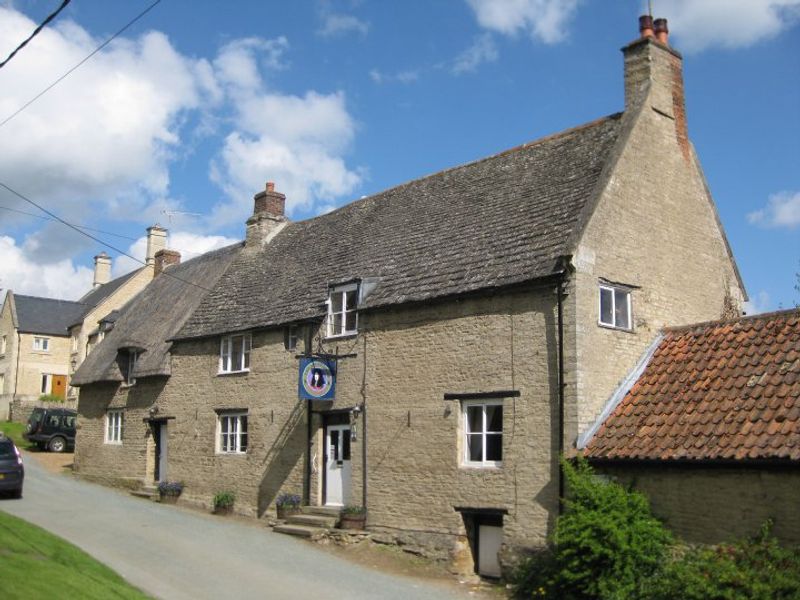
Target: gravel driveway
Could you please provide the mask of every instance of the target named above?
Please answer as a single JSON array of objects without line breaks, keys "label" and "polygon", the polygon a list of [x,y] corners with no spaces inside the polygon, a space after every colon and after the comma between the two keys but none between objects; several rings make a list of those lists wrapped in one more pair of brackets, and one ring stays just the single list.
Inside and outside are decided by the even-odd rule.
[{"label": "gravel driveway", "polygon": [[155,597],[172,600],[234,597],[238,599],[325,598],[448,599],[470,597],[470,593],[457,594],[451,588],[426,581],[390,575],[347,562],[300,540],[274,533],[260,525],[243,523],[172,506],[165,506],[131,497],[122,492],[61,475],[49,473],[29,453],[26,457],[26,479],[23,500],[0,499],[0,509],[36,524],[70,541],[115,570],[129,582]]}]

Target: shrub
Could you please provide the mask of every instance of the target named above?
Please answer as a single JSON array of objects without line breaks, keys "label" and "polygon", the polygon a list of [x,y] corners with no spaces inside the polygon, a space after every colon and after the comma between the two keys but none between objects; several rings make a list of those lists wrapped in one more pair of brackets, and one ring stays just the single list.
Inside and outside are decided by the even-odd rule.
[{"label": "shrub", "polygon": [[722,544],[715,547],[704,546],[681,549],[677,556],[657,575],[650,580],[642,597],[654,600],[665,600],[679,597],[686,600],[724,599],[737,600],[774,600],[800,598],[800,548],[782,548],[770,533],[771,523],[767,523],[755,538],[730,544]]},{"label": "shrub", "polygon": [[230,491],[221,491],[214,495],[213,502],[214,508],[224,508],[228,507],[233,506],[236,497],[234,492]]},{"label": "shrub", "polygon": [[42,402],[53,403],[64,403],[66,399],[58,395],[50,394],[43,394],[39,396],[38,400]]},{"label": "shrub", "polygon": [[366,514],[366,508],[362,506],[356,505],[347,505],[343,507],[341,514],[346,515],[350,515],[357,516]]},{"label": "shrub", "polygon": [[530,558],[517,573],[517,590],[520,595],[530,597],[576,599],[616,599],[636,597],[647,579],[656,573],[667,552],[671,538],[669,533],[650,511],[648,500],[641,493],[623,488],[619,484],[603,481],[595,475],[585,460],[579,459],[573,463],[561,460],[569,496],[562,500],[566,510],[558,519],[550,548]]},{"label": "shrub", "polygon": [[276,502],[276,506],[281,507],[287,507],[296,508],[300,506],[301,502],[301,497],[296,494],[282,493],[277,497]]}]

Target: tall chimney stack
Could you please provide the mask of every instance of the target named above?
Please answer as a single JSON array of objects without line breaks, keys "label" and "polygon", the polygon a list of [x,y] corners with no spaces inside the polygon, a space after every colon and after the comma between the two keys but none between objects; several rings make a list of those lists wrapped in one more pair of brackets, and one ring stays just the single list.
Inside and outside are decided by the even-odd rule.
[{"label": "tall chimney stack", "polygon": [[155,224],[147,229],[146,265],[154,265],[156,253],[161,250],[166,249],[167,235],[167,230],[163,228],[158,224]]},{"label": "tall chimney stack", "polygon": [[252,216],[247,220],[246,247],[258,247],[269,242],[288,221],[285,215],[285,195],[275,190],[274,182],[267,182],[264,190],[254,195],[254,208]]},{"label": "tall chimney stack", "polygon": [[105,251],[103,251],[94,257],[94,268],[93,289],[96,289],[111,280],[111,259]]}]

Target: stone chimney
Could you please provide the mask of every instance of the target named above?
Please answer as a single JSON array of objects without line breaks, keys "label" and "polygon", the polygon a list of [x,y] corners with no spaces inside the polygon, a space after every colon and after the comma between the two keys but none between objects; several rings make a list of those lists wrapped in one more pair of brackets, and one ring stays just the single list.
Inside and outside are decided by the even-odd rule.
[{"label": "stone chimney", "polygon": [[154,265],[156,253],[161,250],[166,249],[167,237],[167,230],[163,228],[160,225],[156,224],[147,229],[146,265]]},{"label": "stone chimney", "polygon": [[111,259],[105,251],[103,251],[94,257],[94,270],[93,289],[96,289],[111,280]]},{"label": "stone chimney", "polygon": [[285,195],[275,190],[273,182],[267,182],[265,189],[254,196],[254,209],[253,214],[246,222],[246,247],[259,247],[269,242],[288,221],[285,215]]},{"label": "stone chimney", "polygon": [[629,110],[636,104],[645,100],[654,111],[674,121],[676,138],[687,160],[689,156],[689,149],[686,119],[681,54],[668,45],[668,25],[666,19],[654,19],[646,15],[639,18],[640,37],[622,49],[624,55],[625,111]]},{"label": "stone chimney", "polygon": [[167,249],[162,249],[155,253],[154,277],[159,275],[168,266],[179,264],[181,259],[181,255],[178,251]]}]

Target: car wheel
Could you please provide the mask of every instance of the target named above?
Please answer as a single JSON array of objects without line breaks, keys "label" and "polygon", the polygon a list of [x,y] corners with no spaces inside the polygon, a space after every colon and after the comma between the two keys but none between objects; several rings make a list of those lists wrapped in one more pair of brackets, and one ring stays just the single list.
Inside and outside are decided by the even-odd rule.
[{"label": "car wheel", "polygon": [[64,438],[57,436],[51,439],[48,444],[48,448],[51,452],[55,452],[59,453],[64,451],[66,447],[66,442]]}]

